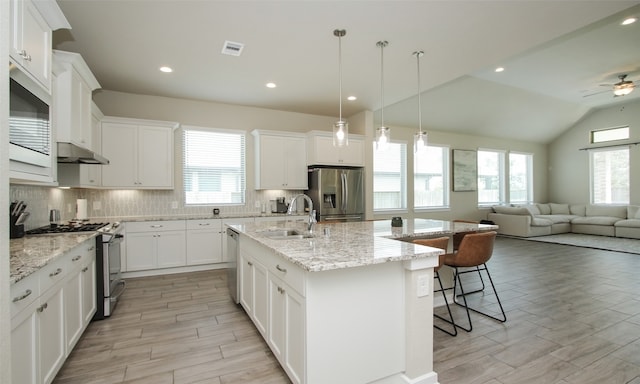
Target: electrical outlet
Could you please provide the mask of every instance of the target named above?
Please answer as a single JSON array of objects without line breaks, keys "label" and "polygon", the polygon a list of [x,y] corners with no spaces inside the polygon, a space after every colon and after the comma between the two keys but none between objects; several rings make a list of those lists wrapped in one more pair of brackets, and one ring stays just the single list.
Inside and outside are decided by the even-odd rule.
[{"label": "electrical outlet", "polygon": [[93,210],[96,211],[101,210],[102,206],[101,205],[101,201],[94,201],[93,204]]},{"label": "electrical outlet", "polygon": [[428,275],[421,275],[417,277],[417,296],[420,297],[428,296],[430,293],[430,287],[429,280],[430,280]]},{"label": "electrical outlet", "polygon": [[171,204],[171,208],[174,209],[178,209],[178,202],[176,201],[172,201]]},{"label": "electrical outlet", "polygon": [[67,205],[67,213],[69,213],[73,212],[72,209],[72,205],[73,204],[69,203]]},{"label": "electrical outlet", "polygon": [[259,201],[255,201],[254,206],[256,208],[261,208],[261,202]]}]

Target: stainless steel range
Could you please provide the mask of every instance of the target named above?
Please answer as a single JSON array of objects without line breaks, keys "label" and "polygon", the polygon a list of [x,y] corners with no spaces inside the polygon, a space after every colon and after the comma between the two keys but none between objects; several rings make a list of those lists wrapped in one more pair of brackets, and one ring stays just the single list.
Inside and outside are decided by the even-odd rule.
[{"label": "stainless steel range", "polygon": [[97,230],[101,235],[97,237],[96,244],[96,279],[98,303],[96,313],[93,319],[100,320],[111,315],[117,303],[118,299],[125,289],[125,282],[121,276],[121,259],[120,248],[124,237],[123,233],[123,227],[117,222],[106,225]]},{"label": "stainless steel range", "polygon": [[125,286],[125,282],[121,277],[121,270],[120,247],[123,240],[123,227],[119,222],[109,223],[99,223],[71,222],[67,224],[57,225],[51,225],[27,231],[26,235],[36,235],[70,233],[94,231],[99,234],[96,238],[96,274],[97,308],[93,320],[100,320],[111,315],[117,303],[117,300],[124,290]]}]

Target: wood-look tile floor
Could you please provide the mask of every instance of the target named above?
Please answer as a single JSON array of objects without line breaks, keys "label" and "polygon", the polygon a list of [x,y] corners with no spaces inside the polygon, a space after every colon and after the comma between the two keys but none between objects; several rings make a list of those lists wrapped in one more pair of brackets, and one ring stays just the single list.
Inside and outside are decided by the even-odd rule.
[{"label": "wood-look tile floor", "polygon": [[[488,264],[509,320],[503,324],[472,313],[473,332],[462,331],[455,338],[434,329],[434,368],[442,384],[486,383],[490,384],[555,383],[559,384],[618,383],[640,384],[640,270],[640,256],[636,255],[498,237],[493,257]],[[91,324],[56,378],[55,383],[290,383],[285,374],[244,312],[229,299],[224,270],[128,279],[126,291],[112,318]],[[496,304],[493,296],[487,295],[482,299],[486,305]],[[456,320],[464,314],[456,308]]]}]

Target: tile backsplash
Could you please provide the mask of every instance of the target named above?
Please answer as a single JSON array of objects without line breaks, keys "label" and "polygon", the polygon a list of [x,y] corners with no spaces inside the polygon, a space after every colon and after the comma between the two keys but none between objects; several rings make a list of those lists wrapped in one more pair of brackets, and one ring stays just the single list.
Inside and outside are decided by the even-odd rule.
[{"label": "tile backsplash", "polygon": [[[287,202],[295,195],[303,191],[288,191],[278,190],[258,191],[250,190],[246,191],[246,203],[242,205],[211,205],[185,206],[182,192],[177,190],[109,190],[87,189],[63,189],[55,187],[51,187],[11,184],[10,189],[10,201],[23,201],[29,205],[26,210],[32,214],[24,225],[27,230],[44,226],[49,224],[48,213],[50,209],[60,209],[62,222],[75,218],[76,199],[87,199],[88,213],[89,218],[94,220],[135,216],[166,216],[205,215],[212,214],[213,208],[219,208],[222,214],[260,214],[263,204],[269,212],[269,200],[273,200],[277,197],[284,196]],[[257,201],[261,206],[256,206]]]}]

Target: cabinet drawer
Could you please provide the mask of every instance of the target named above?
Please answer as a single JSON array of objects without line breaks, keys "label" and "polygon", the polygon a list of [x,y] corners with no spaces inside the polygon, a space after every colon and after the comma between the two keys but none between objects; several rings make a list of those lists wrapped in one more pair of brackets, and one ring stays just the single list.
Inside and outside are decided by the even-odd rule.
[{"label": "cabinet drawer", "polygon": [[186,227],[185,220],[172,220],[170,221],[154,221],[134,222],[130,222],[126,223],[126,231],[130,233],[137,232],[155,232],[166,231],[185,230]]},{"label": "cabinet drawer", "polygon": [[87,241],[69,251],[66,256],[70,261],[71,270],[77,270],[86,265],[91,258],[91,256],[95,254],[95,239],[91,239]]},{"label": "cabinet drawer", "polygon": [[265,258],[264,262],[270,274],[272,274],[281,280],[304,297],[305,295],[304,285],[305,281],[305,272],[299,267],[277,255],[273,254]]},{"label": "cabinet drawer", "polygon": [[18,281],[10,287],[10,316],[13,317],[26,307],[33,302],[40,296],[39,274],[40,270]]},{"label": "cabinet drawer", "polygon": [[43,294],[50,288],[64,279],[72,268],[71,265],[71,257],[69,253],[66,253],[43,267],[38,272],[39,278],[40,290]]},{"label": "cabinet drawer", "polygon": [[186,230],[200,230],[207,229],[216,230],[220,230],[222,226],[222,219],[203,219],[201,220],[186,220]]}]

